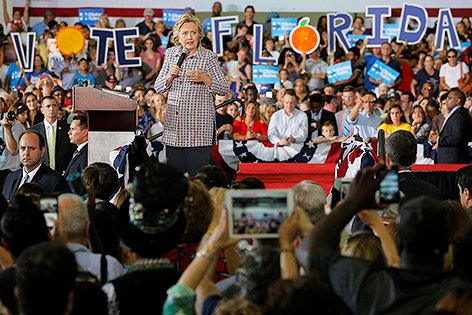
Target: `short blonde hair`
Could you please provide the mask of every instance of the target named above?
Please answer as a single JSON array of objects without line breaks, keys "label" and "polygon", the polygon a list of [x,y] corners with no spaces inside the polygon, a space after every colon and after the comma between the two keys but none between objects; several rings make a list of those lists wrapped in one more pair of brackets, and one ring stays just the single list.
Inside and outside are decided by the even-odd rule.
[{"label": "short blonde hair", "polygon": [[182,14],[176,22],[173,28],[173,38],[176,45],[180,45],[181,44],[178,39],[179,37],[180,28],[186,23],[193,23],[197,26],[198,32],[198,40],[200,43],[204,36],[203,33],[203,29],[201,23],[201,22],[196,16],[187,14]]}]

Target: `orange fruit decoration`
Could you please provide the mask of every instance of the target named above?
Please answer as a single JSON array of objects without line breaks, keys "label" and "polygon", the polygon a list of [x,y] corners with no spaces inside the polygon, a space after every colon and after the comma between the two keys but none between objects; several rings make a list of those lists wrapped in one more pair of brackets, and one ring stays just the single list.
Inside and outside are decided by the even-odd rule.
[{"label": "orange fruit decoration", "polygon": [[57,33],[56,38],[57,47],[63,55],[74,55],[81,52],[85,47],[85,42],[86,38],[84,34],[80,28],[71,26],[69,26],[62,29]]},{"label": "orange fruit decoration", "polygon": [[319,33],[313,26],[309,25],[310,19],[309,17],[305,17],[300,20],[298,24],[291,32],[289,38],[291,46],[298,54],[305,53],[309,54],[315,50],[318,46],[320,42],[320,37]]}]

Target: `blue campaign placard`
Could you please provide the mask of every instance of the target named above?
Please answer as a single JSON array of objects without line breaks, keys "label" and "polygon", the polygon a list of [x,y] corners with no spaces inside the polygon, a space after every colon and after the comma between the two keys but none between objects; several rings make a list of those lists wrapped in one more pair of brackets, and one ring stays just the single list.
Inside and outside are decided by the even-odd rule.
[{"label": "blue campaign placard", "polygon": [[330,66],[327,67],[327,74],[328,82],[330,83],[334,83],[340,81],[342,81],[348,79],[352,76],[352,66],[350,61],[347,61],[340,63]]},{"label": "blue campaign placard", "polygon": [[297,22],[297,18],[272,18],[271,21],[271,37],[285,36],[286,34],[291,32],[297,25],[298,21]]},{"label": "blue campaign placard", "polygon": [[178,19],[184,12],[184,10],[167,9],[163,9],[163,15],[162,19],[168,27],[173,27],[175,23]]},{"label": "blue campaign placard", "polygon": [[362,35],[348,34],[347,37],[350,44],[350,47],[354,47],[357,41],[360,40],[364,41],[367,36],[370,36],[368,35]]},{"label": "blue campaign placard", "polygon": [[162,37],[161,40],[161,45],[160,47],[164,49],[166,49],[169,41],[169,36],[164,36],[166,37]]},{"label": "blue campaign placard", "polygon": [[98,23],[100,16],[100,15],[104,13],[104,9],[79,9],[79,22],[85,25],[89,25],[92,26]]},{"label": "blue campaign placard", "polygon": [[259,84],[273,84],[280,83],[280,79],[276,77],[279,75],[279,71],[278,67],[274,66],[266,65],[254,65],[252,69],[252,72],[253,82]]},{"label": "blue campaign placard", "polygon": [[395,82],[395,81],[398,77],[401,74],[384,63],[379,60],[376,60],[375,62],[369,70],[367,74],[375,80],[383,79],[383,83]]},{"label": "blue campaign placard", "polygon": [[384,24],[383,27],[383,36],[385,37],[389,37],[391,42],[391,40],[395,37],[398,37],[399,33],[399,29],[400,25],[398,24]]}]

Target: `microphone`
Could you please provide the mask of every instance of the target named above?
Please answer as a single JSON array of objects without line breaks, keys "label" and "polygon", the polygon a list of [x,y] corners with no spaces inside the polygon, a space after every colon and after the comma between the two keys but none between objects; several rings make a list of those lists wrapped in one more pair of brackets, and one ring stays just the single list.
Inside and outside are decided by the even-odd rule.
[{"label": "microphone", "polygon": [[189,51],[188,48],[184,47],[182,50],[182,53],[179,58],[177,64],[177,66],[181,67],[181,66]]}]

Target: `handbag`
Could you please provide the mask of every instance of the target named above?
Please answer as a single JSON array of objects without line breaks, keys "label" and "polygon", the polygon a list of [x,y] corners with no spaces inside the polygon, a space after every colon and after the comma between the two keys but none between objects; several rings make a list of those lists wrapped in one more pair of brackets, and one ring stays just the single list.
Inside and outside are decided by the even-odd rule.
[{"label": "handbag", "polygon": [[[472,79],[469,79],[469,83],[461,88],[462,92],[466,94],[468,96],[472,89]],[[464,77],[463,79],[463,72],[462,67],[463,63],[461,61],[460,66],[460,79],[458,80],[458,84],[461,85],[465,79]]]}]

